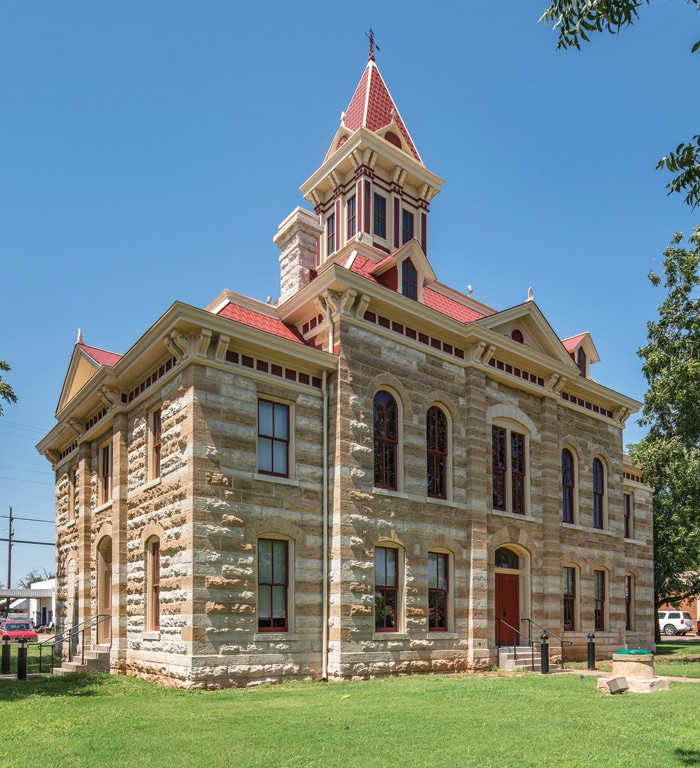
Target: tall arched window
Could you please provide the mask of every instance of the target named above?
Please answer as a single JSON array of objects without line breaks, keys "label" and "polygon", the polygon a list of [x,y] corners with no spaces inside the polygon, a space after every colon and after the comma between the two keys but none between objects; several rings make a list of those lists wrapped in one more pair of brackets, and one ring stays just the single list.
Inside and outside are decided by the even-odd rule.
[{"label": "tall arched window", "polygon": [[398,417],[397,406],[393,397],[387,391],[379,391],[374,398],[373,416],[374,430],[374,482],[375,486],[392,490],[397,490]]},{"label": "tall arched window", "polygon": [[593,462],[593,526],[601,530],[604,526],[604,471],[602,463],[597,457]]},{"label": "tall arched window", "polygon": [[440,408],[433,406],[427,410],[426,438],[427,458],[427,494],[432,497],[446,499],[447,495],[447,470],[448,436],[447,418]]},{"label": "tall arched window", "polygon": [[574,493],[575,485],[574,462],[572,454],[567,448],[562,451],[562,518],[563,522],[570,523],[574,523]]},{"label": "tall arched window", "polygon": [[526,436],[506,426],[493,425],[492,430],[492,501],[493,509],[513,512],[517,514],[527,514],[527,481]]},{"label": "tall arched window", "polygon": [[258,632],[285,632],[289,630],[288,613],[289,561],[289,541],[279,539],[259,538],[258,543]]},{"label": "tall arched window", "polygon": [[160,541],[156,536],[148,540],[146,547],[146,556],[147,584],[146,607],[147,611],[146,622],[146,631],[158,631],[160,628],[160,584],[161,564]]}]

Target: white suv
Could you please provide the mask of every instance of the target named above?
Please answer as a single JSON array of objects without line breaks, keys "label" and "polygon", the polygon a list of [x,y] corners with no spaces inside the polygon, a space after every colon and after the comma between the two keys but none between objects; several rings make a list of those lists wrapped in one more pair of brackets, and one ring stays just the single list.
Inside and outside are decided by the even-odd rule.
[{"label": "white suv", "polygon": [[667,636],[680,635],[685,635],[686,633],[694,630],[692,618],[688,612],[678,611],[658,611],[658,618],[660,631]]}]

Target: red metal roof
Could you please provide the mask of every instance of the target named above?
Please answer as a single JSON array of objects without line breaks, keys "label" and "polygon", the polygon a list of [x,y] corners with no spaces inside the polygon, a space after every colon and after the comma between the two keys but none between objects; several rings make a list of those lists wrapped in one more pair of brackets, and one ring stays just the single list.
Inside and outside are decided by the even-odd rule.
[{"label": "red metal roof", "polygon": [[586,333],[582,333],[575,336],[562,340],[562,343],[568,352],[573,352],[580,343],[588,334]]},{"label": "red metal roof", "polygon": [[112,367],[121,359],[121,355],[97,348],[86,345],[82,343],[78,343],[77,346],[98,364]]},{"label": "red metal roof", "polygon": [[218,315],[288,340],[304,344],[305,343],[303,338],[296,328],[268,315],[251,310],[229,302],[226,306],[217,313]]},{"label": "red metal roof", "polygon": [[[422,163],[421,158],[409,134],[375,62],[372,58],[368,63],[343,118],[343,124],[349,131],[354,132],[363,126],[374,132],[378,131],[394,122],[409,148],[412,155],[417,161]],[[348,137],[341,137],[338,146],[345,141]]]}]

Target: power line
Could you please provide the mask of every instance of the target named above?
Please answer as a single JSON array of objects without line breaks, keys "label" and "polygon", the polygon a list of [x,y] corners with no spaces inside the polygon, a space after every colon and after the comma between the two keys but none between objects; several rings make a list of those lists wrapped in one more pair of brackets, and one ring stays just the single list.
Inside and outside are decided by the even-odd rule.
[{"label": "power line", "polygon": [[[12,520],[23,520],[37,522],[42,522],[54,524],[55,520],[38,519],[34,518],[20,517],[12,515]],[[4,518],[8,519],[11,517],[8,515],[0,515],[0,518]]]},{"label": "power line", "polygon": [[4,480],[12,482],[20,482],[32,484],[44,485],[53,486],[54,483],[43,482],[39,481],[28,480],[16,478],[12,478],[0,476],[0,480]]},{"label": "power line", "polygon": [[4,465],[0,465],[0,468],[12,470],[17,471],[35,473],[49,475],[52,473],[45,470],[36,470],[26,469],[8,466]]}]

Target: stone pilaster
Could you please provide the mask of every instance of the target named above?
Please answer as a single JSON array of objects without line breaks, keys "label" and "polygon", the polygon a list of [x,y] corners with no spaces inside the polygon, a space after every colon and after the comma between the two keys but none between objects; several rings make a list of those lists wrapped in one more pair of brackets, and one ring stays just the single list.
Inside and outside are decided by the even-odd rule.
[{"label": "stone pilaster", "polygon": [[301,208],[296,208],[279,226],[274,241],[281,251],[280,260],[280,295],[279,304],[283,303],[297,293],[310,282],[317,265],[318,240],[324,229],[319,223],[317,216]]},{"label": "stone pilaster", "polygon": [[120,673],[124,673],[127,643],[127,501],[128,467],[128,417],[123,413],[115,416],[113,424],[113,437],[112,441],[113,459],[112,540],[112,634],[111,667]]}]

